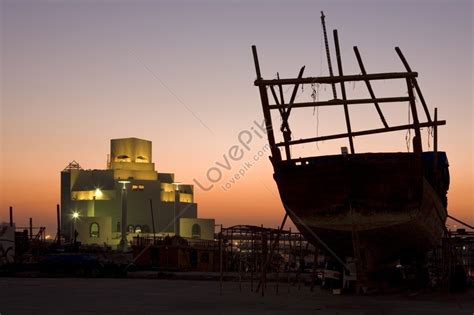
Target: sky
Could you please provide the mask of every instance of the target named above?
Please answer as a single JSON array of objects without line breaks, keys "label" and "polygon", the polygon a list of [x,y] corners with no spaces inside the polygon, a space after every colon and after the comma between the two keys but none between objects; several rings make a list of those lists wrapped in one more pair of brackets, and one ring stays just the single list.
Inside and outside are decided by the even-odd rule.
[{"label": "sky", "polygon": [[[446,119],[447,125],[439,128],[439,149],[447,152],[450,165],[451,185],[448,197],[448,211],[452,216],[474,223],[473,96],[473,1],[468,1],[167,1],[2,1],[0,5],[0,93],[0,221],[8,221],[8,206],[14,206],[16,225],[25,226],[31,216],[35,226],[47,226],[50,231],[55,229],[55,207],[59,200],[60,171],[74,159],[85,169],[105,169],[111,138],[138,137],[153,141],[153,158],[158,172],[174,172],[178,182],[194,184],[199,217],[216,218],[216,223],[227,226],[236,224],[279,225],[284,213],[273,178],[266,139],[259,128],[263,120],[258,89],[252,84],[256,77],[250,46],[257,45],[263,78],[296,77],[301,66],[306,65],[305,76],[328,75],[319,12],[324,9],[334,61],[332,30],[338,28],[344,74],[360,74],[352,47],[358,46],[368,72],[405,71],[393,47],[399,45],[413,70],[419,72],[418,80],[431,112],[437,107],[440,119]],[[290,120],[295,139],[345,131],[342,108],[310,109],[294,112]],[[407,151],[405,131],[396,133],[358,138],[354,141],[357,152]],[[372,105],[350,106],[353,130],[382,127]],[[293,151],[294,156],[338,154],[347,140],[300,146]],[[390,125],[408,123],[407,104],[381,105]],[[398,82],[382,81],[373,85],[377,96],[406,96],[406,86]],[[348,97],[363,97],[368,94],[363,83],[348,83],[347,88]],[[312,87],[307,85],[297,94],[297,101],[311,101]],[[236,161],[229,158],[234,145],[244,149],[244,156]],[[330,95],[330,88],[314,86],[319,101]],[[432,141],[426,128],[422,133],[425,150],[432,150]],[[285,97],[289,98],[292,90],[285,90]],[[275,115],[273,119],[278,126],[279,118]]]}]

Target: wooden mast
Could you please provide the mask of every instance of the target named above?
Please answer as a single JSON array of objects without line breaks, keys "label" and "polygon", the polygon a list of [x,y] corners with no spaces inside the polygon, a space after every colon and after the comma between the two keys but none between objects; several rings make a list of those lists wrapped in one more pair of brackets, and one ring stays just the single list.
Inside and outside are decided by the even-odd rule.
[{"label": "wooden mast", "polygon": [[[351,125],[347,103],[346,93],[345,86],[344,82],[340,82],[341,91],[343,104],[346,123],[348,137],[350,146],[351,154],[355,153],[352,135]],[[333,32],[336,51],[336,55],[338,67],[339,76],[343,76],[342,62],[340,52],[339,42],[338,38],[338,34],[337,30],[334,30]]]}]

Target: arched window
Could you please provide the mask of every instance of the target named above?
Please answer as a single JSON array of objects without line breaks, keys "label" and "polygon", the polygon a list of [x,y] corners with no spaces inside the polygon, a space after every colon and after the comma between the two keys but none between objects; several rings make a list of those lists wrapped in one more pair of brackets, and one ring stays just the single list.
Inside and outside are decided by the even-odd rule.
[{"label": "arched window", "polygon": [[93,238],[99,238],[100,236],[100,228],[98,223],[95,222],[90,225],[90,237]]},{"label": "arched window", "polygon": [[128,226],[127,231],[130,233],[134,233],[135,229],[133,225],[131,224],[129,225]]},{"label": "arched window", "polygon": [[199,224],[194,224],[192,227],[192,238],[201,238],[201,228]]},{"label": "arched window", "polygon": [[130,162],[130,157],[127,155],[118,155],[115,160],[117,161],[115,162]]}]

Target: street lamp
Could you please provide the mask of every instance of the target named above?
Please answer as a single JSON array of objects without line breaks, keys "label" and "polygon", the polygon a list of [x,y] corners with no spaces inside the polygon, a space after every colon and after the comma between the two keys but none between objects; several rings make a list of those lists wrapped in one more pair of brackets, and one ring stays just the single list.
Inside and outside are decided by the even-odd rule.
[{"label": "street lamp", "polygon": [[76,244],[76,222],[80,215],[78,211],[73,211],[72,216],[72,235],[73,233],[74,244]]},{"label": "street lamp", "polygon": [[96,188],[93,195],[92,206],[92,208],[90,212],[89,210],[88,216],[92,216],[91,217],[95,216],[95,214],[96,200],[99,199],[99,200],[102,199],[103,195],[103,193],[100,188]]},{"label": "street lamp", "polygon": [[120,247],[121,251],[125,251],[127,243],[127,230],[126,232],[127,224],[127,189],[126,185],[130,183],[130,181],[126,180],[119,180],[118,182],[123,185],[121,191],[122,214],[121,238],[120,245]]}]

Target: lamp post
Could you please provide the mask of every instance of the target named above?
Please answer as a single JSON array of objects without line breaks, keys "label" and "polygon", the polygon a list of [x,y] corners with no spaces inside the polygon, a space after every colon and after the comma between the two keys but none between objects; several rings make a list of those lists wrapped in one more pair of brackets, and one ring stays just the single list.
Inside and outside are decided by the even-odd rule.
[{"label": "lamp post", "polygon": [[127,245],[127,193],[127,189],[126,184],[130,183],[130,181],[124,180],[118,181],[123,185],[121,191],[121,200],[122,208],[121,206],[122,214],[122,219],[121,234],[120,249],[125,252]]},{"label": "lamp post", "polygon": [[89,214],[88,216],[92,217],[95,216],[95,211],[97,197],[99,200],[102,199],[103,194],[100,188],[96,188],[94,192],[93,199],[92,209]]},{"label": "lamp post", "polygon": [[178,234],[177,227],[177,221],[179,218],[177,217],[177,213],[179,212],[178,206],[179,208],[180,197],[179,192],[180,194],[179,187],[179,183],[174,183],[175,187],[175,191],[174,206],[174,216],[173,220],[174,226],[174,234],[176,235]]},{"label": "lamp post", "polygon": [[72,231],[74,243],[75,246],[77,240],[76,239],[76,222],[79,217],[80,216],[78,211],[74,211],[72,215]]}]

